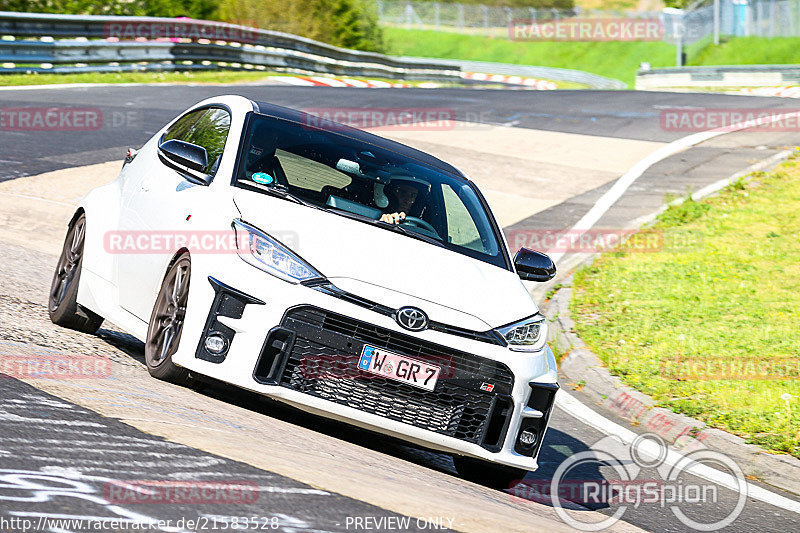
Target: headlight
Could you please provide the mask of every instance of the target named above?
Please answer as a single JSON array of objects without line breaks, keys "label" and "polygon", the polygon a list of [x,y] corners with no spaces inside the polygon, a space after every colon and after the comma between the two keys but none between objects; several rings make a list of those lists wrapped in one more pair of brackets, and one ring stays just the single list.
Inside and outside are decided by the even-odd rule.
[{"label": "headlight", "polygon": [[538,351],[544,346],[547,334],[546,323],[545,317],[537,314],[521,321],[510,325],[499,328],[497,330],[509,344],[509,349],[516,351]]},{"label": "headlight", "polygon": [[286,247],[262,231],[237,219],[233,221],[232,227],[236,233],[237,252],[244,261],[272,275],[291,283],[298,283],[318,278],[324,279],[323,275]]}]

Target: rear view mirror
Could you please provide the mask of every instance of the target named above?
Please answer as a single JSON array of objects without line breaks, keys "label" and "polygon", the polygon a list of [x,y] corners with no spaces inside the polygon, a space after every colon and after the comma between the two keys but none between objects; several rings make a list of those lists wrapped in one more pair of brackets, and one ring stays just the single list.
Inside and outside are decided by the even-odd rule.
[{"label": "rear view mirror", "polygon": [[548,281],[554,277],[556,273],[556,266],[550,257],[544,253],[524,248],[521,248],[516,254],[514,260],[514,265],[520,278],[528,281],[543,282]]},{"label": "rear view mirror", "polygon": [[[164,142],[160,144],[158,149],[159,157],[165,164],[180,171],[191,170],[197,172],[202,172],[208,165],[208,156],[205,148],[181,140],[173,139]],[[192,174],[195,179],[199,177]]]}]

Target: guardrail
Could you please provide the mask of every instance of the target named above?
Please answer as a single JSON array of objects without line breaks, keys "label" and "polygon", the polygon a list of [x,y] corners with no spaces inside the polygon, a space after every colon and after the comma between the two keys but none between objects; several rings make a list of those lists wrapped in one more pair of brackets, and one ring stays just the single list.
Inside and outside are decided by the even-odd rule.
[{"label": "guardrail", "polygon": [[740,66],[707,66],[662,68],[638,71],[636,77],[636,88],[641,90],[656,89],[715,87],[721,88],[730,87],[756,87],[778,85],[795,85],[800,84],[800,65],[742,65]]},{"label": "guardrail", "polygon": [[140,70],[192,68],[267,69],[415,80],[452,80],[460,77],[459,66],[446,62],[433,62],[418,58],[396,58],[377,53],[348,50],[294,35],[218,22],[148,17],[85,16],[0,12],[0,36],[11,36],[14,40],[0,40],[0,62],[5,63],[0,72],[48,71],[51,65],[62,65],[58,71],[68,70],[67,64],[75,64],[81,71]]}]

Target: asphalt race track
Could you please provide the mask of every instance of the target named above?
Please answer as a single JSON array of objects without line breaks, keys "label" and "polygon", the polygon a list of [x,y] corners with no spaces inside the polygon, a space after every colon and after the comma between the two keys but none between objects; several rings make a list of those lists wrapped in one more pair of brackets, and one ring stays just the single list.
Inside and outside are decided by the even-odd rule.
[{"label": "asphalt race track", "polygon": [[[0,518],[93,517],[172,521],[158,526],[165,530],[200,530],[180,519],[210,520],[218,530],[244,516],[260,526],[277,524],[282,531],[398,530],[405,514],[390,510],[380,492],[407,484],[409,491],[446,490],[508,509],[509,515],[519,512],[510,495],[458,479],[449,457],[306,414],[242,392],[211,384],[197,390],[181,389],[150,380],[143,366],[142,344],[106,323],[96,337],[51,329],[47,321],[45,302],[56,254],[9,243],[0,254],[0,350],[80,349],[111,359],[122,374],[84,393],[53,386],[47,390],[0,374]],[[272,86],[113,86],[0,91],[0,110],[36,107],[78,107],[100,109],[104,120],[96,131],[13,131],[0,127],[0,182],[18,181],[47,172],[122,159],[128,147],[137,147],[190,104],[213,95],[233,93],[292,107],[362,107],[449,108],[459,121],[584,136],[590,148],[592,138],[669,143],[689,133],[664,130],[659,119],[661,110],[680,107],[794,109],[792,99],[646,92],[469,90],[465,89],[349,89]],[[747,131],[721,136],[666,159],[647,170],[601,220],[598,227],[619,227],[658,208],[667,193],[680,194],[716,182],[799,143],[798,133]],[[105,497],[118,480],[236,481],[258,489],[259,500],[197,506],[112,504]],[[588,450],[606,436],[602,429],[587,425],[563,410],[556,409],[540,455],[540,468],[525,479],[547,480],[566,457]],[[427,515],[417,513],[404,530],[431,529],[431,523],[416,521],[420,515],[443,519],[435,525],[473,531],[541,530],[557,518],[545,502],[528,504],[539,512],[508,527],[501,520],[480,521],[461,506],[448,513],[446,501],[436,501]],[[274,473],[264,452],[251,448],[251,458],[231,459],[237,453],[215,443],[215,431],[240,438],[271,427],[276,441],[291,441],[280,432],[307,439],[296,465],[281,463]],[[611,185],[608,180],[508,225],[505,229],[570,228]],[[800,520],[795,512],[750,498],[740,516],[725,531],[794,531]],[[625,509],[621,530],[686,531],[687,527],[665,506],[645,505]],[[154,423],[109,414],[131,411],[165,412],[188,427],[212,428],[205,437],[178,444]],[[699,519],[722,518],[735,506],[739,494],[719,486],[717,503],[685,507],[686,513]],[[342,470],[331,475],[358,478],[359,487],[341,489],[320,471],[320,480],[313,479],[315,455],[341,455]],[[602,467],[580,472],[587,479],[614,476],[610,468]],[[602,518],[620,510],[618,503],[591,508]],[[106,417],[84,406],[107,402]],[[660,474],[646,467],[639,477],[656,480]],[[201,419],[190,411],[194,403],[206,409]],[[383,518],[383,522],[355,522],[354,517]],[[49,523],[47,531],[79,531]],[[21,530],[0,521],[0,530]],[[582,401],[579,390],[568,393]],[[534,195],[536,191],[505,191]],[[369,458],[358,466],[359,455]]]}]

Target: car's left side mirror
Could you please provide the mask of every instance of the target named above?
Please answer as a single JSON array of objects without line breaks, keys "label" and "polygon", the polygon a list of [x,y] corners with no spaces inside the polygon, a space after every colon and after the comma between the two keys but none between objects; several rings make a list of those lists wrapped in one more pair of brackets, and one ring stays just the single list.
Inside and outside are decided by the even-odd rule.
[{"label": "car's left side mirror", "polygon": [[556,273],[556,266],[550,257],[544,253],[524,248],[521,248],[516,254],[514,260],[514,266],[520,278],[527,281],[543,282],[548,281],[554,277]]},{"label": "car's left side mirror", "polygon": [[158,154],[160,159],[167,165],[179,171],[192,180],[207,184],[209,180],[208,176],[202,172],[208,165],[208,155],[206,149],[200,146],[176,139],[171,139],[161,143],[158,148]]}]

